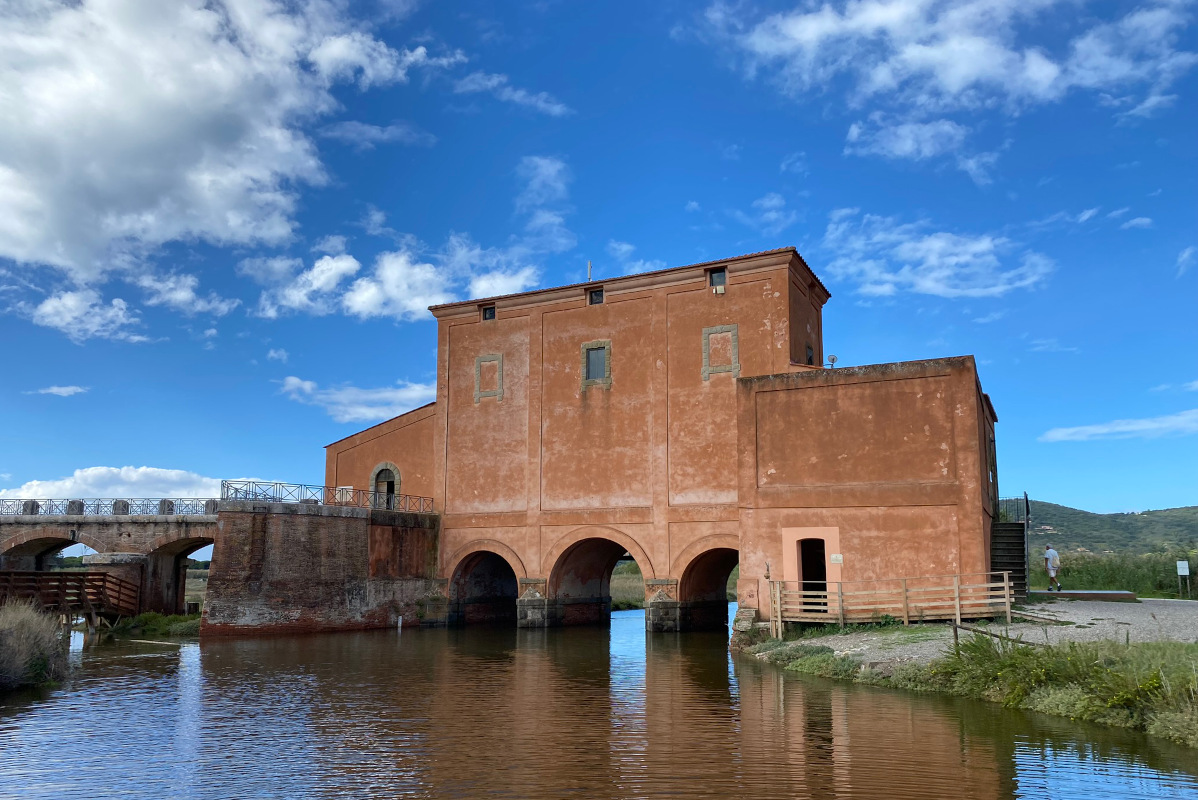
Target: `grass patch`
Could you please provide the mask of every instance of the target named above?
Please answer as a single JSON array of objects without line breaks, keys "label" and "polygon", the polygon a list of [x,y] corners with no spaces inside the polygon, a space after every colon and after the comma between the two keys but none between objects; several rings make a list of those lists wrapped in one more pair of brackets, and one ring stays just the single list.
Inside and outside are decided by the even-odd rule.
[{"label": "grass patch", "polygon": [[[1058,578],[1067,590],[1130,590],[1140,597],[1178,598],[1176,561],[1189,560],[1191,575],[1198,574],[1198,553],[1181,549],[1160,552],[1143,554],[1125,553],[1061,553],[1062,565]],[[1031,565],[1030,588],[1041,590],[1048,588],[1048,579],[1043,567],[1042,550],[1033,549],[1030,555]]]},{"label": "grass patch", "polygon": [[846,634],[871,632],[905,627],[901,621],[889,615],[879,615],[874,621],[867,623],[852,623],[841,626],[835,623],[821,624],[797,623],[786,623],[784,637],[787,641]]},{"label": "grass patch", "polygon": [[165,615],[155,612],[147,612],[132,618],[123,619],[112,629],[115,636],[150,636],[183,638],[199,636],[200,627],[200,615]]},{"label": "grass patch", "polygon": [[9,600],[0,606],[0,689],[8,689],[52,683],[65,676],[68,670],[67,650],[70,642],[64,635],[56,616],[43,611],[29,602]]},{"label": "grass patch", "polygon": [[895,667],[889,674],[864,668],[857,659],[837,655],[828,648],[793,642],[769,642],[747,649],[791,671],[915,691],[950,693],[1073,719],[1140,730],[1198,748],[1198,643],[1154,642],[1123,644],[1113,641],[1064,643],[1048,647],[1031,647],[976,634],[962,640],[957,651],[928,665],[905,664]]}]

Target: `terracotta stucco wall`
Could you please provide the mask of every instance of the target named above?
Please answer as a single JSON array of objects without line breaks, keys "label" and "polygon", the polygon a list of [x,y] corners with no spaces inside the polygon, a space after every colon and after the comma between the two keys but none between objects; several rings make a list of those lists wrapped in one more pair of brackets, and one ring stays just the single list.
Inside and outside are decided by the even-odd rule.
[{"label": "terracotta stucco wall", "polygon": [[[985,444],[979,419],[979,390],[972,358],[966,357],[774,376],[742,382],[738,396],[740,463],[742,581],[757,582],[756,592],[761,597],[768,563],[772,579],[800,580],[799,574],[786,574],[797,561],[785,547],[793,547],[797,529],[835,530],[836,549],[827,548],[829,580],[857,581],[881,578],[984,572],[989,569],[988,516],[983,509]],[[843,564],[832,563],[833,552],[843,556]],[[810,538],[829,538],[814,531]]]},{"label": "terracotta stucco wall", "polygon": [[327,446],[325,485],[330,486],[351,486],[357,489],[367,490],[374,489],[369,484],[374,469],[382,463],[391,462],[400,470],[398,492],[402,494],[439,499],[433,479],[433,435],[436,418],[434,405],[430,404],[372,427]]}]

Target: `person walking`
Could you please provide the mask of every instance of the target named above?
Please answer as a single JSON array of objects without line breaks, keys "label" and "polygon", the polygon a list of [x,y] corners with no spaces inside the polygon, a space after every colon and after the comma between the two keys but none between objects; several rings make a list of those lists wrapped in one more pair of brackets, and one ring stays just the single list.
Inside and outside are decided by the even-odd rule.
[{"label": "person walking", "polygon": [[1058,592],[1062,590],[1062,586],[1058,580],[1057,575],[1060,568],[1060,558],[1058,553],[1052,548],[1051,544],[1046,544],[1044,556],[1045,569],[1049,577],[1049,585],[1048,590],[1052,592],[1054,584]]}]

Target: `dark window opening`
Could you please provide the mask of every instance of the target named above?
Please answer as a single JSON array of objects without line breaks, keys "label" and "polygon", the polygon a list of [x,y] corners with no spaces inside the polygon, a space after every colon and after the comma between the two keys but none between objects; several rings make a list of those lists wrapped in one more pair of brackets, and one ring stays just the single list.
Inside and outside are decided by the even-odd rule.
[{"label": "dark window opening", "polygon": [[723,268],[709,270],[709,287],[726,286],[726,269]]},{"label": "dark window opening", "polygon": [[589,305],[603,304],[604,300],[604,290],[601,288],[597,289],[589,290]]},{"label": "dark window opening", "polygon": [[496,319],[496,311],[495,306],[486,306],[482,308],[482,318],[484,321]]},{"label": "dark window opening", "polygon": [[586,350],[586,380],[603,380],[606,376],[606,348],[602,347],[593,347]]},{"label": "dark window opening", "polygon": [[374,491],[376,492],[376,507],[387,509],[393,509],[395,504],[396,481],[394,472],[389,469],[381,469],[376,475]]},{"label": "dark window opening", "polygon": [[815,356],[813,348],[810,344],[807,344],[806,349],[806,365],[815,365]]}]

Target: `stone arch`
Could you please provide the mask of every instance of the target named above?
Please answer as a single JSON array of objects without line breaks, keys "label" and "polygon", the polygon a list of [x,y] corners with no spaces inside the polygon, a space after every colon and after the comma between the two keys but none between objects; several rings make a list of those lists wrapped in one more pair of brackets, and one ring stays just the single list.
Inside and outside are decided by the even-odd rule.
[{"label": "stone arch", "polygon": [[172,532],[158,537],[148,546],[146,559],[147,571],[144,583],[143,609],[168,614],[183,614],[186,609],[186,561],[190,554],[210,544],[215,544],[214,528],[202,529],[208,536],[195,532]]},{"label": "stone arch", "polygon": [[698,540],[685,549],[676,562],[680,576],[678,589],[679,611],[679,626],[681,630],[714,630],[723,628],[728,622],[727,583],[731,572],[739,562],[739,537],[731,534],[716,534]]},{"label": "stone arch", "polygon": [[491,539],[479,539],[466,544],[453,553],[445,562],[447,568],[442,574],[450,580],[465,558],[480,551],[489,551],[503,558],[513,570],[519,580],[527,577],[527,571],[522,560],[512,548],[502,542]]},{"label": "stone arch", "polygon": [[[514,562],[496,550],[505,550],[512,556],[510,549],[496,542],[476,541],[459,550],[451,561],[453,568],[448,575],[448,622],[452,625],[487,623],[515,625],[519,580],[524,568],[517,557]],[[514,564],[519,564],[519,572]]]},{"label": "stone arch", "polygon": [[376,480],[380,472],[384,470],[391,470],[394,476],[395,484],[395,495],[403,494],[400,490],[401,484],[401,470],[394,462],[384,461],[375,465],[371,472],[369,481],[367,487],[367,491],[375,491]]},{"label": "stone arch", "polygon": [[40,570],[45,556],[74,544],[83,544],[98,553],[107,553],[111,549],[108,543],[81,531],[71,535],[62,531],[71,530],[53,531],[42,528],[14,535],[0,543],[0,560],[7,569]]},{"label": "stone arch", "polygon": [[551,574],[553,568],[561,558],[564,552],[585,539],[598,538],[608,539],[616,543],[623,545],[625,549],[636,562],[646,580],[657,577],[652,561],[646,552],[632,536],[618,529],[607,526],[598,526],[592,525],[575,529],[557,539],[542,559],[542,574]]},{"label": "stone arch", "polygon": [[611,575],[616,564],[626,551],[636,560],[644,575],[653,576],[652,565],[647,555],[632,537],[617,530],[605,527],[584,527],[571,532],[560,539],[549,552],[545,564],[550,565],[546,590],[562,625],[604,623],[610,621],[611,605]]}]

